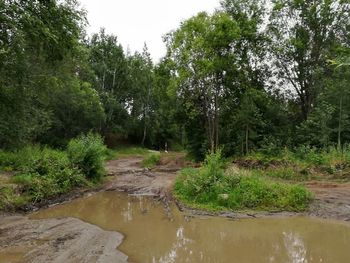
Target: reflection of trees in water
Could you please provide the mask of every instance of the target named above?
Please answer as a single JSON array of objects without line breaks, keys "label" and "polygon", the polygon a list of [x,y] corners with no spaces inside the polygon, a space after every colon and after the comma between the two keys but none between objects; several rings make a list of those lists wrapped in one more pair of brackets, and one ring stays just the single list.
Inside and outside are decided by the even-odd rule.
[{"label": "reflection of trees in water", "polygon": [[125,222],[129,222],[133,220],[133,208],[131,203],[130,201],[128,202],[127,203],[126,209],[124,206],[123,209],[121,211],[121,215],[122,215],[124,223]]},{"label": "reflection of trees in water", "polygon": [[[193,242],[193,240],[186,238],[184,234],[184,228],[185,227],[181,226],[177,229],[176,234],[176,240],[169,252],[167,252],[165,256],[161,256],[159,260],[157,262],[154,256],[153,259],[153,263],[172,263],[176,262],[176,259],[178,255],[178,250],[183,249],[189,257],[194,253],[193,252],[192,250],[188,251],[189,249],[186,245]],[[191,262],[190,258],[186,258],[186,262]]]},{"label": "reflection of trees in water", "polygon": [[308,261],[306,257],[307,251],[307,250],[303,241],[300,235],[299,234],[290,232],[290,233],[283,232],[284,240],[284,244],[287,251],[287,253],[291,263],[308,263]]}]

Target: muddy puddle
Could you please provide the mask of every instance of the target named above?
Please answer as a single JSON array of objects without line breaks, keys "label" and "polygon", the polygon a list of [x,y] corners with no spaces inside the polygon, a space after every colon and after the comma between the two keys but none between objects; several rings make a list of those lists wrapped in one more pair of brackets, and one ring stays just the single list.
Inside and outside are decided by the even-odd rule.
[{"label": "muddy puddle", "polygon": [[121,193],[109,192],[104,192],[83,199],[79,199],[67,204],[61,205],[42,211],[30,217],[36,219],[66,217],[75,217],[87,222],[98,226],[105,230],[118,231],[126,237],[119,249],[129,256],[129,261],[135,263],[181,263],[185,262],[226,263],[238,262],[240,263],[289,262],[293,263],[328,262],[346,263],[350,262],[350,225],[336,222],[301,217],[282,219],[277,218],[261,219],[248,219],[236,221],[223,218],[187,218],[176,209],[172,208],[172,220],[164,211],[163,204],[155,202],[145,197],[132,197]]}]

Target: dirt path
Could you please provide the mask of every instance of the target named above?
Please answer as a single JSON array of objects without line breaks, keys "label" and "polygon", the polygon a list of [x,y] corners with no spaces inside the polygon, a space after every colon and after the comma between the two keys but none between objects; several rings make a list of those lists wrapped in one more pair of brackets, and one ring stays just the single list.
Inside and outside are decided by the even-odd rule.
[{"label": "dirt path", "polygon": [[345,183],[317,182],[308,182],[307,187],[315,194],[315,200],[311,205],[309,215],[324,218],[330,218],[340,220],[350,221],[350,183]]},{"label": "dirt path", "polygon": [[[105,189],[108,191],[113,190],[123,191],[134,194],[147,195],[154,196],[167,199],[171,198],[171,189],[176,177],[176,171],[182,167],[177,163],[170,163],[161,165],[152,170],[142,169],[141,166],[142,158],[135,157],[111,161],[107,165],[107,170],[112,179],[107,185]],[[315,199],[311,205],[309,211],[304,215],[322,218],[350,221],[350,183],[345,184],[326,182],[318,182],[309,182],[305,185],[314,193]],[[233,213],[229,212],[219,214],[219,215],[237,218],[280,216],[292,216],[296,213],[285,212],[277,213],[262,212],[264,213]],[[209,214],[202,211],[195,211],[182,207],[182,209],[191,214]]]},{"label": "dirt path", "polygon": [[176,177],[176,171],[181,168],[173,165],[161,165],[152,170],[141,168],[142,157],[132,157],[129,158],[114,160],[107,163],[107,169],[110,180],[104,188],[107,191],[124,191],[131,194],[152,196],[162,198],[169,198],[171,194],[171,189]]}]

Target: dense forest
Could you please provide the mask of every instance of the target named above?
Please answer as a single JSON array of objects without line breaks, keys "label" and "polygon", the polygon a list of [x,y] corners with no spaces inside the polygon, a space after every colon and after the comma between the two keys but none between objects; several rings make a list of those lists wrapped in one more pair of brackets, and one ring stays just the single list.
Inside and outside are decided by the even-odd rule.
[{"label": "dense forest", "polygon": [[348,65],[350,54],[350,2],[343,0],[312,0],[308,1],[292,0],[224,0],[213,14],[203,12],[185,21],[176,29],[164,35],[167,53],[158,63],[153,63],[146,44],[142,52],[129,53],[119,44],[117,36],[107,34],[104,29],[90,37],[86,33],[86,13],[75,0],[55,1],[20,1],[2,0],[0,4],[0,149],[17,149],[29,144],[39,144],[57,148],[65,148],[70,139],[90,131],[100,133],[110,147],[123,143],[137,144],[156,149],[185,149],[197,159],[203,159],[206,152],[222,149],[224,155],[244,155],[253,151],[277,152],[286,148],[293,150],[302,147],[321,149],[336,148],[340,151],[350,143],[350,69]]}]

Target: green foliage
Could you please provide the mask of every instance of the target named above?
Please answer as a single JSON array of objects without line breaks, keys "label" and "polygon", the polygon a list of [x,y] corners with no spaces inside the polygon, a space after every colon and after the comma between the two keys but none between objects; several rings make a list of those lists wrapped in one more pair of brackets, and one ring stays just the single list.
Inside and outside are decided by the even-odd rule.
[{"label": "green foliage", "polygon": [[[90,119],[82,116],[81,109],[76,104],[90,104],[89,98],[77,95],[80,84],[79,74],[83,71],[85,60],[81,54],[83,49],[80,39],[82,35],[82,27],[85,23],[84,12],[79,9],[76,1],[2,1],[4,5],[1,9],[0,19],[1,21],[0,32],[0,148],[19,148],[29,143],[38,142],[38,138],[43,138],[50,130],[60,131],[49,136],[63,137],[70,135],[62,132],[62,126],[81,119],[89,123]],[[57,111],[64,112],[64,116],[56,115]],[[71,95],[69,99],[64,98],[65,93]],[[79,112],[74,116],[68,114],[74,112]],[[96,128],[95,124],[91,127],[88,123],[89,128]]]},{"label": "green foliage", "polygon": [[259,176],[263,176],[270,177],[276,179],[280,179],[290,181],[305,181],[310,180],[311,176],[307,169],[294,168],[294,167],[283,166],[281,167],[270,168],[263,170],[257,170],[253,172],[255,174]]},{"label": "green foliage", "polygon": [[71,140],[68,145],[67,152],[69,159],[73,166],[81,170],[88,180],[89,179],[95,181],[100,181],[105,174],[104,167],[104,159],[106,151],[106,148],[103,143],[101,136],[94,134],[90,133],[86,135],[82,135],[77,138]]},{"label": "green foliage", "polygon": [[145,156],[149,155],[150,151],[148,149],[140,147],[124,146],[125,147],[120,147],[113,149],[107,149],[106,154],[106,158],[107,160],[111,160],[125,157],[132,156]]},{"label": "green foliage", "polygon": [[306,209],[312,197],[310,192],[304,187],[299,185],[291,185],[283,183],[276,183],[264,177],[245,172],[240,170],[236,171],[229,171],[225,173],[222,167],[220,152],[217,154],[212,154],[207,156],[205,163],[199,170],[191,169],[183,170],[181,176],[177,179],[175,187],[175,194],[181,200],[190,205],[198,205],[203,207],[221,209],[227,208],[237,210],[251,209],[274,210],[302,211]]},{"label": "green foliage", "polygon": [[159,153],[153,153],[149,155],[143,160],[142,165],[144,166],[142,167],[148,168],[152,168],[158,164],[160,160],[160,156],[161,157]]},{"label": "green foliage", "polygon": [[[82,172],[78,169],[72,166],[70,160],[65,152],[51,149],[46,147],[32,146],[28,146],[20,150],[13,152],[1,152],[0,167],[8,167],[17,173],[11,178],[12,187],[4,192],[4,208],[19,207],[27,203],[40,201],[68,192],[75,188],[89,185]],[[14,188],[15,184],[18,187]]]}]

